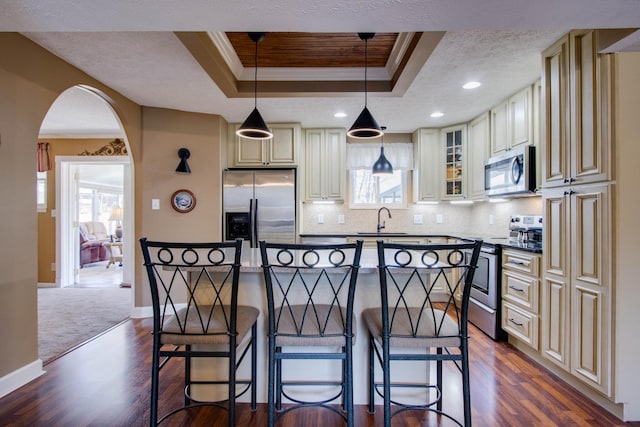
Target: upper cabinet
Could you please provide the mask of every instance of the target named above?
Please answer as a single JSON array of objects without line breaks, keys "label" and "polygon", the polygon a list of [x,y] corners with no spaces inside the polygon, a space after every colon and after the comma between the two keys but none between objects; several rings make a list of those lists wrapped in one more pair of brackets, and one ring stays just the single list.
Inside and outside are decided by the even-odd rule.
[{"label": "upper cabinet", "polygon": [[542,91],[543,103],[546,113],[543,125],[544,130],[543,187],[549,187],[612,180],[610,144],[610,134],[611,94],[609,89],[610,71],[611,65],[607,55],[597,55],[597,31],[574,31],[543,52],[543,72]]},{"label": "upper cabinet", "polygon": [[305,168],[304,172],[305,180],[305,201],[344,201],[346,178],[346,168],[345,164],[346,152],[346,133],[344,129],[305,129]]},{"label": "upper cabinet", "polygon": [[239,125],[233,125],[229,127],[233,130],[233,135],[229,138],[232,144],[229,151],[229,163],[235,167],[283,167],[296,166],[298,163],[298,156],[300,136],[300,125],[296,123],[277,123],[269,125],[274,135],[271,139],[258,140],[243,138],[236,135],[235,131]]},{"label": "upper cabinet", "polygon": [[513,95],[490,111],[491,119],[491,155],[495,155],[511,149],[517,146],[533,143],[533,109],[532,86],[527,87]]},{"label": "upper cabinet", "polygon": [[483,199],[486,197],[484,192],[485,188],[484,183],[484,161],[490,157],[489,151],[490,125],[489,113],[484,113],[468,124],[468,148],[469,158],[468,167],[469,171],[468,180],[468,197],[474,199]]},{"label": "upper cabinet", "polygon": [[414,193],[413,202],[430,202],[439,200],[439,185],[440,187],[439,172],[441,163],[440,152],[440,131],[437,129],[418,129],[413,133],[414,155],[414,160],[416,168],[413,172],[414,185],[413,186]]},{"label": "upper cabinet", "polygon": [[463,199],[467,197],[466,179],[468,173],[466,169],[467,160],[466,159],[467,152],[466,141],[466,125],[460,125],[442,129],[441,134],[444,157],[444,182],[443,199],[450,200]]}]

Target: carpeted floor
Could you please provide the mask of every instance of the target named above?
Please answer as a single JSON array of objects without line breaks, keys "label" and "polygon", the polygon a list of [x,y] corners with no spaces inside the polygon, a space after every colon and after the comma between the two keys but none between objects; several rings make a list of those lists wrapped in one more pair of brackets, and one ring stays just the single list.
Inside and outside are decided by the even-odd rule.
[{"label": "carpeted floor", "polygon": [[87,340],[103,332],[128,318],[131,310],[131,288],[38,288],[38,305],[39,353],[40,359],[47,363]]}]

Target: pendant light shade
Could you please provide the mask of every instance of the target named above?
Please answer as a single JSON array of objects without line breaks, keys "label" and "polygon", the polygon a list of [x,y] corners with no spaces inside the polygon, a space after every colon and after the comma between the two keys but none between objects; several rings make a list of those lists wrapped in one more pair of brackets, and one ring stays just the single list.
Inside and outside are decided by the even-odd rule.
[{"label": "pendant light shade", "polygon": [[[376,176],[383,175],[389,175],[393,174],[393,166],[389,161],[384,154],[383,139],[381,142],[380,156],[374,164],[372,168],[372,175]],[[384,131],[387,127],[382,127],[381,130]]]},{"label": "pendant light shade", "polygon": [[364,108],[347,133],[347,135],[353,138],[364,139],[375,138],[383,135],[383,132],[375,119],[368,109],[367,106],[367,81],[368,41],[374,37],[375,33],[358,33],[360,39],[365,41],[365,103]]},{"label": "pendant light shade", "polygon": [[237,135],[249,139],[263,139],[272,138],[273,134],[262,117],[257,108],[257,81],[258,59],[258,43],[264,39],[265,33],[254,33],[252,32],[247,34],[251,40],[255,42],[255,63],[254,86],[254,109],[236,132]]}]

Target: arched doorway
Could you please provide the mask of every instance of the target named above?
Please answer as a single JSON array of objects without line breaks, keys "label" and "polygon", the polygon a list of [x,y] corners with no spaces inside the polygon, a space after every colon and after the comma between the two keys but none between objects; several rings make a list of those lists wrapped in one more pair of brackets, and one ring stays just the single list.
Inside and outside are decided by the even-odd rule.
[{"label": "arched doorway", "polygon": [[[81,226],[80,206],[78,171],[105,166],[120,165],[121,183],[120,192],[113,191],[117,202],[107,206],[111,215],[117,206],[123,214],[116,222],[123,225],[122,236],[118,245],[122,255],[121,279],[122,284],[132,286],[134,250],[133,237],[134,178],[132,162],[124,128],[112,106],[94,89],[82,86],[75,86],[62,93],[51,106],[41,126],[39,141],[49,143],[54,171],[49,171],[47,179],[55,181],[45,187],[51,192],[49,209],[39,214],[38,246],[45,251],[43,260],[39,249],[39,264],[44,263],[44,268],[39,265],[39,286],[58,288],[72,287],[78,282],[81,263],[79,231]],[[71,338],[68,344],[71,348],[89,338],[88,333],[102,332],[118,322],[108,325],[121,314],[101,316],[88,312],[86,318],[93,320],[100,318],[100,322],[79,322],[70,326],[69,316],[55,319],[40,315],[39,322],[54,323],[56,328],[73,327],[77,332],[76,338]],[[50,348],[44,357],[42,347],[48,347],[50,342],[46,341],[47,331],[43,332],[42,323],[39,327],[39,344],[41,356],[46,363],[51,354]],[[124,319],[130,315],[133,304],[133,292],[128,290],[125,309],[119,304],[117,313],[125,313]],[[102,211],[95,222],[105,224],[105,231],[112,237],[114,224]],[[41,279],[41,270],[46,270],[49,262],[56,275]],[[100,262],[95,270],[105,269],[108,260],[101,258],[92,261]],[[104,185],[93,183],[103,197],[108,192]],[[39,305],[45,298],[40,293],[46,289],[39,289]],[[105,250],[107,243],[100,242],[101,250]],[[109,309],[103,304],[99,304],[99,309]],[[114,250],[109,242],[109,254]],[[71,295],[65,293],[62,298]],[[94,295],[88,299],[97,299]]]}]

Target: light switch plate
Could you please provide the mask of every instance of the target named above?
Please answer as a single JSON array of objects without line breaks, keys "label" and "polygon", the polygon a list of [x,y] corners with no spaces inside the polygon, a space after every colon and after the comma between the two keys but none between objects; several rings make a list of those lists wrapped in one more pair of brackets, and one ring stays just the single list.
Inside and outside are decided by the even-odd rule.
[{"label": "light switch plate", "polygon": [[321,213],[317,215],[317,223],[319,224],[323,224],[324,222],[324,214]]},{"label": "light switch plate", "polygon": [[344,224],[345,218],[343,214],[339,214],[341,215],[338,215],[338,223],[340,224]]},{"label": "light switch plate", "polygon": [[413,223],[416,224],[422,224],[423,222],[423,215],[421,214],[415,214],[413,217]]},{"label": "light switch plate", "polygon": [[443,215],[441,214],[437,214],[436,217],[436,222],[440,224],[441,223],[443,223]]},{"label": "light switch plate", "polygon": [[152,210],[159,210],[160,208],[160,200],[158,199],[152,199]]}]

